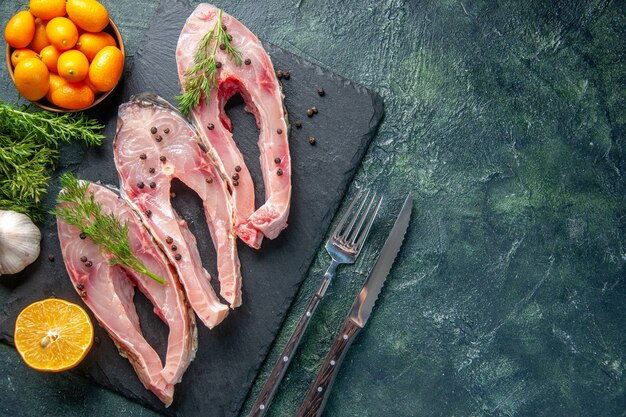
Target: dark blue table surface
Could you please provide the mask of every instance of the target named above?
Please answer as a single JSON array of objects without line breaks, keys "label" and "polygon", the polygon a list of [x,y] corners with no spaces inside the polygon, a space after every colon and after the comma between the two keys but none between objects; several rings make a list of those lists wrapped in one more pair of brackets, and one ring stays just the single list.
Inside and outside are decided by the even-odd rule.
[{"label": "dark blue table surface", "polygon": [[[247,24],[260,37],[378,91],[385,99],[386,117],[359,170],[353,187],[368,185],[390,197],[382,218],[390,219],[401,196],[411,189],[416,199],[408,237],[367,328],[352,346],[333,389],[326,416],[621,416],[626,412],[625,264],[626,260],[626,151],[626,1],[461,1],[359,0],[331,1],[287,0],[260,2],[241,0],[215,3]],[[0,344],[0,415],[31,416],[149,416],[155,414],[72,373],[41,374],[26,368],[13,348]],[[372,248],[352,268],[344,268],[324,300],[271,410],[271,416],[292,416],[297,408],[375,256]],[[158,5],[157,0],[103,1],[123,33],[130,62]],[[322,247],[253,390],[256,394],[320,278],[328,260]],[[0,71],[0,99],[12,101],[17,97],[4,66]],[[3,26],[25,2],[10,0],[0,2],[0,22]],[[0,276],[0,309],[17,283]],[[378,227],[370,247],[380,246],[384,238],[384,227]],[[69,149],[64,164],[80,162],[80,154]]]}]

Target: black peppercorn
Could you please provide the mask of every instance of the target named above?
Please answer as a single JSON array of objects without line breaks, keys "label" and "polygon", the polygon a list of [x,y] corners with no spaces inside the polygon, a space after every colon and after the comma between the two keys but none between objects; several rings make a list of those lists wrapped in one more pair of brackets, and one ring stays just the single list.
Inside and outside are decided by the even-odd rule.
[{"label": "black peppercorn", "polygon": [[312,145],[315,145],[316,143],[316,138],[312,136],[311,135],[308,139],[308,143]]},{"label": "black peppercorn", "polygon": [[317,115],[318,111],[317,107],[313,106],[311,109],[315,115],[316,113]]},{"label": "black peppercorn", "polygon": [[149,209],[145,211],[146,216],[149,217],[150,217],[152,213],[151,210],[150,211]]},{"label": "black peppercorn", "polygon": [[213,182],[213,178],[211,177],[207,177],[205,181],[210,184]]},{"label": "black peppercorn", "polygon": [[282,134],[283,130],[282,132],[282,129],[278,128],[280,129],[277,129],[277,134]]},{"label": "black peppercorn", "polygon": [[142,160],[144,160],[148,157],[147,156],[145,153],[141,153],[143,154],[140,154],[139,158]]},{"label": "black peppercorn", "polygon": [[251,60],[248,58],[246,58],[244,62],[245,65],[249,65],[251,64]]},{"label": "black peppercorn", "polygon": [[48,254],[48,259],[50,262],[54,262],[55,260],[55,256],[51,254],[49,256]]},{"label": "black peppercorn", "polygon": [[302,122],[300,121],[296,121],[295,123],[295,127],[298,129],[300,129],[302,126]]},{"label": "black peppercorn", "polygon": [[82,291],[84,288],[84,284],[80,283],[78,283],[76,287],[77,290]]},{"label": "black peppercorn", "polygon": [[283,72],[283,78],[287,80],[291,79],[290,78],[290,72],[286,70],[284,71]]},{"label": "black peppercorn", "polygon": [[277,70],[276,73],[277,78],[281,79],[283,76],[283,71],[281,70]]},{"label": "black peppercorn", "polygon": [[207,126],[208,131],[209,130],[213,130],[214,129],[214,125],[213,123],[209,123]]},{"label": "black peppercorn", "polygon": [[80,261],[83,263],[87,262],[87,260],[88,260],[86,256],[81,256]]},{"label": "black peppercorn", "polygon": [[176,254],[175,257],[176,260],[180,260],[182,259],[182,255],[180,254]]},{"label": "black peppercorn", "polygon": [[283,171],[280,167],[277,171],[277,175],[280,176],[284,175],[283,174]]},{"label": "black peppercorn", "polygon": [[219,45],[219,46],[221,50],[225,50],[226,49],[226,45],[222,43],[222,44]]},{"label": "black peppercorn", "polygon": [[233,182],[233,186],[238,186],[239,184],[240,183],[236,180],[234,181]]},{"label": "black peppercorn", "polygon": [[160,158],[159,158],[161,162],[165,162],[166,161],[166,157],[164,156],[160,156]]},{"label": "black peppercorn", "polygon": [[325,90],[322,88],[318,88],[317,92],[320,97],[323,97],[325,94]]},{"label": "black peppercorn", "polygon": [[236,181],[239,179],[239,174],[236,173],[232,175],[232,179]]},{"label": "black peppercorn", "polygon": [[155,138],[155,139],[157,142],[161,142],[163,138],[161,135],[157,135]]},{"label": "black peppercorn", "polygon": [[82,240],[86,239],[87,236],[86,233],[82,232],[82,234],[81,232],[79,236]]},{"label": "black peppercorn", "polygon": [[149,173],[155,173],[155,168],[151,167],[150,169],[149,167]]},{"label": "black peppercorn", "polygon": [[240,172],[242,168],[241,167],[240,165],[236,165],[234,168],[236,172]]},{"label": "black peppercorn", "polygon": [[164,131],[165,134],[169,134],[170,133],[170,129],[169,128],[165,128]]},{"label": "black peppercorn", "polygon": [[150,131],[152,135],[153,134],[156,134],[157,132],[157,128],[155,127],[151,127]]},{"label": "black peppercorn", "polygon": [[156,183],[154,182],[152,182],[149,184],[150,188],[154,188],[152,189],[156,188]]},{"label": "black peppercorn", "polygon": [[274,159],[274,161],[277,165],[278,164],[281,162],[281,158],[277,157]]},{"label": "black peppercorn", "polygon": [[314,113],[312,109],[310,108],[308,109],[307,109],[306,113],[308,117],[312,117]]},{"label": "black peppercorn", "polygon": [[137,186],[139,189],[143,189],[145,186],[145,184],[143,182],[139,182],[138,184],[137,182]]},{"label": "black peppercorn", "polygon": [[169,236],[166,239],[166,243],[169,244],[171,244],[173,242],[173,238]]},{"label": "black peppercorn", "polygon": [[215,67],[217,68],[221,68],[222,67],[222,63],[218,61],[215,63]]},{"label": "black peppercorn", "polygon": [[85,261],[85,266],[88,267],[88,268],[93,266],[93,262],[91,261],[87,261],[86,263]]}]

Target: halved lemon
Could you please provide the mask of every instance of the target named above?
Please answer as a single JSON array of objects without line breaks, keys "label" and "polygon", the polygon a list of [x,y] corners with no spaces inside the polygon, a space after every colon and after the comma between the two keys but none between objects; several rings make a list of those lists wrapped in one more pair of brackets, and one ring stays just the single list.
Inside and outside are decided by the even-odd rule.
[{"label": "halved lemon", "polygon": [[28,305],[19,315],[16,321],[14,337],[16,348],[27,365],[36,370],[47,372],[58,372],[71,369],[81,362],[92,346],[94,335],[94,330],[90,319],[84,309],[77,305],[66,301],[54,298],[50,298]]}]

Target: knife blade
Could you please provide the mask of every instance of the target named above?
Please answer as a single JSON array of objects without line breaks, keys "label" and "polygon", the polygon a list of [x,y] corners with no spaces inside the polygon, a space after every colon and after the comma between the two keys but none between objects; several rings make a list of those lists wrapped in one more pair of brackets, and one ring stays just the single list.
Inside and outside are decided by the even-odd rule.
[{"label": "knife blade", "polygon": [[324,409],[330,390],[345,355],[356,335],[366,324],[395,259],[402,245],[409,223],[412,206],[412,196],[409,192],[404,202],[402,208],[370,273],[359,293],[348,315],[345,319],[315,380],[312,384],[300,408],[297,413],[297,417],[319,417]]}]

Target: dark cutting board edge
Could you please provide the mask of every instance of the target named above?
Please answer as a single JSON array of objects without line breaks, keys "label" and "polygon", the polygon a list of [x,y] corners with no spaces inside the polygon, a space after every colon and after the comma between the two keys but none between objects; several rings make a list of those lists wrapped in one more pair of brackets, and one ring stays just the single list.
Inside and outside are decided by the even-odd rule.
[{"label": "dark cutting board edge", "polygon": [[[345,193],[383,117],[383,103],[381,97],[366,88],[268,43],[264,43],[276,69],[289,68],[292,79],[283,82],[286,106],[291,124],[302,119],[303,128],[290,130],[290,147],[293,163],[293,196],[288,228],[274,241],[265,240],[261,249],[256,252],[239,243],[243,280],[244,304],[230,315],[224,323],[211,331],[199,325],[199,354],[176,387],[174,404],[168,410],[140,383],[127,360],[120,357],[112,342],[101,327],[96,325],[96,334],[100,340],[77,370],[100,384],[159,412],[169,415],[196,415],[202,413],[233,416],[238,414],[268,353]],[[103,147],[89,151],[79,169],[79,176],[109,184],[118,184],[116,171],[112,167],[111,141],[114,134],[117,105],[136,93],[151,90],[170,100],[179,92],[176,71],[171,72],[173,55],[168,55],[178,39],[162,38],[175,30],[169,26],[182,25],[192,9],[177,2],[163,1],[156,13],[120,89],[107,100],[108,106],[92,114],[108,122],[105,133],[108,139]],[[50,218],[42,228],[42,254],[37,262],[16,277],[17,286],[0,316],[0,340],[12,343],[13,323],[18,311],[31,302],[51,295],[81,303],[67,277],[58,244],[54,219]],[[201,243],[209,243],[206,230],[202,232],[203,217],[197,213],[201,208],[190,199],[189,207],[181,207],[181,213],[194,229],[194,219],[200,219],[198,239],[202,256],[212,256]],[[239,113],[232,114],[235,138],[254,138],[256,126],[240,109],[244,106],[239,104]],[[239,141],[243,153],[257,155],[256,143]],[[159,324],[141,322],[145,333],[160,333]],[[233,369],[233,377],[225,377],[215,362],[223,362]],[[317,105],[321,113],[309,119],[305,114],[306,106]],[[142,318],[150,311],[150,304],[138,301],[138,310]],[[312,148],[305,139],[312,134],[318,138],[318,144]],[[323,99],[316,94],[321,85],[328,92]],[[258,162],[250,167],[253,175],[259,171]],[[48,254],[54,254],[57,261],[51,264],[47,259]],[[211,381],[195,381],[210,375]],[[241,354],[241,360],[232,360]]]}]

